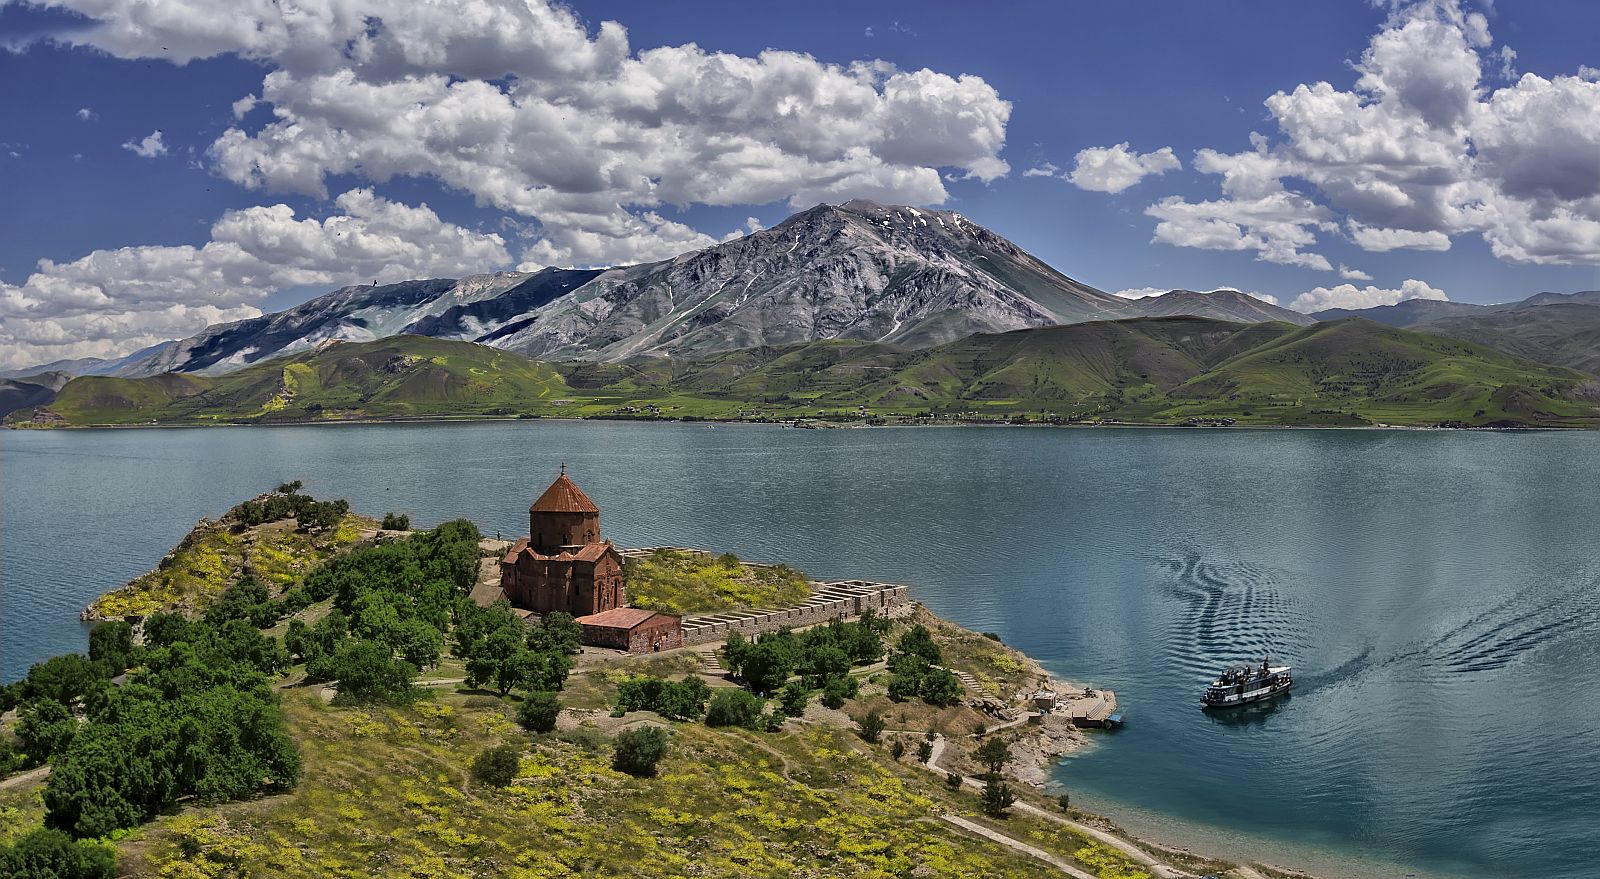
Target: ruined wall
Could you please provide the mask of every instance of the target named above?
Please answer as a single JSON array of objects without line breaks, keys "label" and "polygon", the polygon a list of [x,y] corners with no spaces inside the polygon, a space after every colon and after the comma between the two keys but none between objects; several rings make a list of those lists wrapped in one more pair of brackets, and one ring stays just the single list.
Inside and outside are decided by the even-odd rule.
[{"label": "ruined wall", "polygon": [[821,584],[822,589],[813,595],[813,602],[797,607],[767,612],[730,612],[695,616],[683,619],[683,644],[692,645],[723,640],[732,632],[738,632],[746,637],[783,628],[799,628],[825,623],[834,619],[856,618],[869,609],[882,613],[909,600],[909,587],[902,585],[870,583],[862,581],[846,581],[853,585],[871,588],[858,594],[831,597],[823,590],[840,584]]}]

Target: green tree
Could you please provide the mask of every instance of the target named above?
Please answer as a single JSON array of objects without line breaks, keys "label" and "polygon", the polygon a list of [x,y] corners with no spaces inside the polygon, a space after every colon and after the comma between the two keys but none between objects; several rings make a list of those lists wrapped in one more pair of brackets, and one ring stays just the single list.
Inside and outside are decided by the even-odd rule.
[{"label": "green tree", "polygon": [[857,719],[860,736],[866,741],[876,743],[885,727],[885,722],[879,712],[873,711]]},{"label": "green tree", "polygon": [[111,879],[115,874],[115,851],[110,845],[91,841],[75,841],[67,834],[51,828],[39,828],[20,838],[9,849],[0,849],[0,879]]},{"label": "green tree", "polygon": [[34,701],[48,699],[66,705],[70,705],[97,687],[103,686],[108,677],[106,667],[80,654],[74,653],[53,657],[35,665],[30,669],[23,683],[23,701]]},{"label": "green tree", "polygon": [[311,630],[303,620],[297,618],[290,620],[283,639],[283,645],[294,660],[304,662],[307,658],[308,653],[313,649],[314,644]]},{"label": "green tree", "polygon": [[1016,797],[1009,785],[1003,781],[997,772],[991,772],[986,775],[984,788],[981,797],[982,807],[985,814],[995,818],[1006,818],[1010,807],[1016,803]]},{"label": "green tree", "polygon": [[666,752],[669,736],[664,728],[656,726],[642,726],[619,733],[614,740],[614,752],[613,765],[616,770],[637,776],[655,776],[658,762]]},{"label": "green tree", "polygon": [[957,790],[962,786],[963,780],[962,774],[950,770],[946,775],[945,779],[947,787],[953,790]]},{"label": "green tree", "polygon": [[803,683],[799,681],[790,681],[780,690],[779,697],[780,706],[783,714],[792,717],[798,717],[803,715],[810,698],[810,689]]},{"label": "green tree", "polygon": [[1008,744],[1004,739],[996,737],[985,739],[973,753],[974,760],[986,767],[989,774],[998,774],[1013,757]]},{"label": "green tree", "polygon": [[848,699],[855,698],[859,691],[859,683],[853,676],[847,675],[832,677],[823,683],[821,702],[830,709],[840,709]]},{"label": "green tree", "polygon": [[521,755],[521,748],[507,744],[488,749],[480,753],[474,760],[472,766],[472,775],[475,781],[495,787],[507,787],[515,780]]},{"label": "green tree", "polygon": [[444,641],[443,634],[435,627],[423,619],[411,618],[400,623],[394,633],[393,645],[404,660],[419,669],[435,667],[442,653]]},{"label": "green tree", "polygon": [[738,726],[756,730],[765,702],[746,690],[724,688],[718,690],[712,697],[705,716],[706,725],[714,727]]},{"label": "green tree", "polygon": [[741,666],[741,677],[755,693],[765,694],[774,692],[784,684],[793,673],[795,659],[788,647],[779,640],[763,638],[748,650]]},{"label": "green tree", "polygon": [[948,706],[960,701],[962,694],[962,687],[958,678],[951,672],[942,668],[932,670],[920,680],[918,691],[923,699],[930,704],[937,706]]},{"label": "green tree", "polygon": [[89,639],[89,659],[102,664],[113,675],[121,673],[135,664],[135,651],[132,626],[123,620],[102,622],[91,631]]},{"label": "green tree", "polygon": [[52,755],[63,753],[71,743],[78,729],[78,723],[67,707],[56,701],[45,699],[30,704],[22,711],[16,730],[22,752],[29,762],[36,764],[48,761]]},{"label": "green tree", "polygon": [[356,703],[399,700],[411,695],[416,669],[407,662],[395,658],[392,649],[386,644],[358,638],[340,645],[332,660],[332,673],[337,683],[339,701]]},{"label": "green tree", "polygon": [[852,664],[851,656],[842,648],[828,643],[809,650],[803,656],[800,671],[818,683],[829,678],[848,674]]},{"label": "green tree", "polygon": [[1071,808],[1070,801],[1070,796],[1066,793],[1062,793],[1057,798],[1057,802],[1058,806],[1062,812],[1070,812]]},{"label": "green tree", "polygon": [[410,521],[408,515],[391,512],[385,515],[380,526],[383,530],[404,531],[410,531]]},{"label": "green tree", "polygon": [[890,751],[892,759],[898,761],[905,755],[905,748],[904,744],[901,740],[897,739],[892,742]]},{"label": "green tree", "polygon": [[556,611],[545,615],[538,626],[533,627],[528,634],[527,645],[530,649],[570,654],[578,652],[582,642],[582,627],[566,612]]},{"label": "green tree", "polygon": [[534,691],[526,694],[517,711],[518,723],[531,732],[546,733],[555,730],[560,710],[560,704],[556,693],[548,691]]},{"label": "green tree", "polygon": [[918,742],[917,751],[918,762],[926,764],[931,759],[933,750],[933,743],[926,740]]},{"label": "green tree", "polygon": [[748,656],[752,644],[740,633],[736,631],[729,634],[722,649],[722,659],[729,672],[736,677],[741,677],[744,663]]},{"label": "green tree", "polygon": [[900,653],[919,656],[931,665],[939,665],[942,661],[942,654],[939,648],[933,641],[931,632],[923,624],[916,624],[904,633],[898,641],[896,647]]}]

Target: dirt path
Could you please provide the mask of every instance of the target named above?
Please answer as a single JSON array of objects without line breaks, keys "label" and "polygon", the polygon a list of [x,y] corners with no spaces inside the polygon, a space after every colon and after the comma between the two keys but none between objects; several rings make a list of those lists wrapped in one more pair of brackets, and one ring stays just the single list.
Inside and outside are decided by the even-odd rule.
[{"label": "dirt path", "polygon": [[[1149,869],[1160,879],[1180,879],[1193,875],[1162,863],[1148,852],[1114,834],[1081,823],[1025,802],[1019,801],[1013,807],[1041,818],[1065,826],[1110,847]],[[932,756],[925,767],[934,772],[944,772],[938,764],[945,748],[945,740],[942,734],[934,739]],[[981,790],[984,782],[974,777],[963,777],[963,786]],[[1258,876],[1253,879],[1262,879]]]},{"label": "dirt path", "polygon": [[1049,864],[1064,873],[1077,879],[1098,879],[1094,875],[1073,866],[1061,858],[1001,833],[986,826],[956,815],[945,814],[940,816],[945,821],[970,832]]},{"label": "dirt path", "polygon": [[33,782],[42,780],[50,774],[50,765],[44,765],[0,781],[0,790],[10,789],[27,785]]}]

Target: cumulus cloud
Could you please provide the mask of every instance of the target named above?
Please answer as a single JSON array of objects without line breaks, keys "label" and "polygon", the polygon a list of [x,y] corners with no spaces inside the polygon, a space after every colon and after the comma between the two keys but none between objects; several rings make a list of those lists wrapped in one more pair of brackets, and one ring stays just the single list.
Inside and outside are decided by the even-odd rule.
[{"label": "cumulus cloud", "polygon": [[[803,53],[770,50],[751,56],[708,51],[692,44],[634,50],[621,23],[605,22],[592,31],[570,9],[547,0],[333,1],[295,5],[199,0],[134,5],[108,0],[43,0],[85,15],[92,23],[54,38],[124,57],[188,61],[231,53],[269,67],[258,94],[234,105],[241,122],[218,137],[207,152],[217,174],[249,188],[324,196],[329,176],[355,175],[376,183],[403,176],[429,177],[474,196],[479,203],[538,221],[544,237],[533,258],[553,264],[611,263],[670,255],[670,249],[701,246],[709,239],[661,216],[662,206],[762,204],[786,199],[794,206],[858,197],[929,205],[947,200],[946,177],[992,181],[1010,170],[1000,155],[1011,108],[981,77],[897,68],[880,60],[831,65]],[[274,118],[246,127],[241,115],[258,102],[271,107]]]},{"label": "cumulus cloud", "polygon": [[[1302,84],[1263,101],[1278,130],[1274,137],[1252,132],[1250,149],[1236,153],[1199,150],[1193,167],[1221,178],[1221,198],[1194,204],[1177,197],[1161,200],[1147,212],[1158,219],[1155,240],[1180,246],[1257,252],[1259,259],[1330,270],[1327,260],[1314,254],[1321,234],[1347,228],[1352,241],[1366,250],[1418,249],[1447,250],[1456,235],[1479,234],[1501,260],[1545,264],[1592,264],[1600,261],[1600,95],[1600,83],[1588,68],[1547,78],[1530,72],[1515,78],[1515,50],[1494,44],[1485,16],[1453,0],[1390,3],[1391,13],[1353,67],[1354,81],[1344,88],[1327,82]],[[1493,89],[1489,77],[1510,83]]]},{"label": "cumulus cloud", "polygon": [[154,158],[168,154],[168,150],[163,141],[163,134],[159,129],[140,140],[131,140],[122,144],[122,148],[130,151],[143,158]]},{"label": "cumulus cloud", "polygon": [[[1117,291],[1112,295],[1126,299],[1135,300],[1164,295],[1175,288],[1164,288],[1142,287],[1140,288],[1130,288]],[[1241,293],[1273,305],[1278,305],[1278,299],[1273,295],[1250,291],[1244,291],[1234,287],[1220,287],[1205,292],[1212,293],[1224,291]]]},{"label": "cumulus cloud", "polygon": [[1142,287],[1140,288],[1132,288],[1116,291],[1113,295],[1126,299],[1134,300],[1163,295],[1170,290],[1151,287]]},{"label": "cumulus cloud", "polygon": [[1445,291],[1435,288],[1420,280],[1406,279],[1398,289],[1387,289],[1369,285],[1359,288],[1351,284],[1343,284],[1332,287],[1317,287],[1298,296],[1289,304],[1288,308],[1304,313],[1312,313],[1332,308],[1359,309],[1395,304],[1412,299],[1448,300]]},{"label": "cumulus cloud", "polygon": [[368,189],[353,189],[333,200],[337,212],[323,219],[297,217],[290,206],[278,204],[227,212],[212,225],[208,242],[201,246],[138,246],[96,251],[66,264],[46,260],[20,285],[0,284],[0,365],[19,366],[72,357],[121,355],[147,345],[196,332],[209,324],[260,315],[254,303],[281,289],[464,274],[507,266],[513,261],[500,235],[475,232],[444,221],[425,205],[410,206],[381,198]]},{"label": "cumulus cloud", "polygon": [[1182,164],[1170,147],[1163,147],[1155,151],[1141,154],[1131,149],[1127,141],[1110,147],[1088,148],[1076,153],[1074,169],[1066,179],[1081,189],[1110,193],[1121,192],[1135,185],[1145,178],[1181,168]]},{"label": "cumulus cloud", "polygon": [[1341,278],[1348,280],[1367,281],[1373,280],[1373,276],[1366,272],[1359,269],[1340,264],[1338,267],[1338,272]]},{"label": "cumulus cloud", "polygon": [[92,108],[84,107],[76,110],[76,116],[82,121],[90,121],[97,117]]}]

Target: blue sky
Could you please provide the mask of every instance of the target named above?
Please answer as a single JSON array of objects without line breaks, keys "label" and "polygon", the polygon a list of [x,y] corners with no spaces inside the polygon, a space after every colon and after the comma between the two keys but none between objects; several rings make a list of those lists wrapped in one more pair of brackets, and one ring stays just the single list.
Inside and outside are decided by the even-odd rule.
[{"label": "blue sky", "polygon": [[[80,0],[53,0],[52,6],[0,6],[0,179],[8,210],[0,218],[0,342],[16,361],[114,353],[258,310],[275,310],[351,280],[654,259],[782,219],[798,205],[863,195],[957,209],[1077,278],[1108,291],[1235,286],[1295,307],[1376,304],[1415,294],[1479,303],[1600,287],[1600,48],[1600,4],[1562,0],[1388,4],[1297,2],[1059,4],[588,2],[552,9],[501,0],[447,0],[437,22],[405,4],[332,2],[346,17],[269,40],[280,24],[218,0],[163,1],[154,15]],[[472,16],[503,14],[500,43],[482,44]],[[369,55],[353,48],[364,15],[368,17]],[[392,118],[418,107],[415,127],[396,131]]]}]

